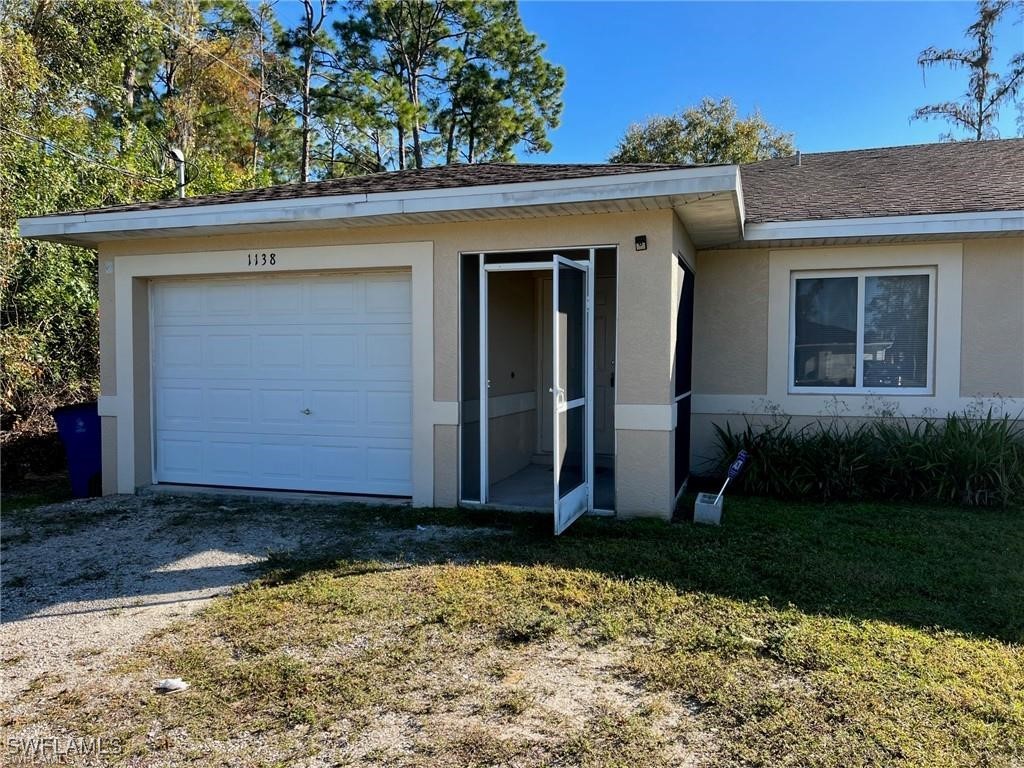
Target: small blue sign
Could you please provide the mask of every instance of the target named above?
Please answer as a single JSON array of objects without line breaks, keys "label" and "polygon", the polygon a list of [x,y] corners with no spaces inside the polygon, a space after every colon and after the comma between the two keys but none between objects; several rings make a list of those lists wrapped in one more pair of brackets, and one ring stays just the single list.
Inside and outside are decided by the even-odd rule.
[{"label": "small blue sign", "polygon": [[730,466],[728,472],[728,480],[734,480],[741,475],[749,458],[749,453],[745,450],[741,450],[734,461]]}]

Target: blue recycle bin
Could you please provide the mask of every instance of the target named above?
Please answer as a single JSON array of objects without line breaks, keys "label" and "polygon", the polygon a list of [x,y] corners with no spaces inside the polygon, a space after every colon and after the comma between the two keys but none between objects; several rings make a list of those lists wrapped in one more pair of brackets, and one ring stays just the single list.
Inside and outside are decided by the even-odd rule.
[{"label": "blue recycle bin", "polygon": [[59,436],[65,447],[73,496],[80,498],[100,495],[102,474],[100,421],[96,401],[57,408],[51,413],[57,426]]}]

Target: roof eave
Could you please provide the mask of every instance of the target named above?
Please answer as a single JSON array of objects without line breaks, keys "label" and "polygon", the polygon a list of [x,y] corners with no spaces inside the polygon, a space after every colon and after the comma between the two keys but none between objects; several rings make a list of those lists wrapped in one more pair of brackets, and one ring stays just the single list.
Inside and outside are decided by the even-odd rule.
[{"label": "roof eave", "polygon": [[[354,219],[364,221],[413,215],[421,218],[458,212],[507,210],[512,219],[516,210],[585,203],[604,203],[654,197],[739,193],[739,170],[737,166],[712,166],[540,182],[530,182],[407,192],[393,192],[197,205],[137,211],[90,212],[19,219],[20,236],[90,247],[106,240],[137,237],[203,235],[249,226],[289,228],[345,222]],[[736,238],[742,235],[742,214],[736,220]]]},{"label": "roof eave", "polygon": [[1024,210],[982,212],[956,212],[948,213],[765,222],[746,222],[744,242],[769,244],[773,242],[788,241],[882,237],[991,234],[1003,234],[1024,232]]}]

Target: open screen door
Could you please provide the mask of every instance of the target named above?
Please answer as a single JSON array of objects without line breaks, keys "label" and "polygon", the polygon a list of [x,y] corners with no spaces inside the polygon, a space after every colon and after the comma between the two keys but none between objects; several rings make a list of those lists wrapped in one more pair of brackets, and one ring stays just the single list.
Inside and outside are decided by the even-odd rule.
[{"label": "open screen door", "polygon": [[581,264],[556,255],[553,266],[553,344],[553,431],[554,530],[557,536],[592,506],[592,465],[590,444],[592,440],[591,396],[592,380],[590,376],[591,340],[588,296],[590,292],[591,265]]}]

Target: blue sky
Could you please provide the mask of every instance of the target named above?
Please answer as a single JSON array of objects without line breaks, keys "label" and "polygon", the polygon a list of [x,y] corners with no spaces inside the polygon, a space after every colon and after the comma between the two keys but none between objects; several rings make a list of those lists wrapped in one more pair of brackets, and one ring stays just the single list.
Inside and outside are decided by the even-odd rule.
[{"label": "blue sky", "polygon": [[[962,33],[975,17],[974,2],[845,3],[833,2],[742,3],[626,2],[551,2],[528,0],[519,6],[527,27],[548,44],[548,57],[568,70],[562,124],[552,135],[554,150],[546,156],[522,156],[523,161],[582,162],[605,160],[628,125],[651,115],[674,112],[707,96],[731,96],[744,114],[758,107],[768,121],[795,134],[796,145],[805,152],[933,142],[948,128],[940,122],[908,121],[916,106],[956,97],[966,89],[966,73],[932,68],[924,79],[915,59],[926,46],[950,47],[967,46]],[[1012,52],[1024,49],[1024,26],[1012,18],[1001,24],[996,58],[1003,64]],[[1016,136],[1016,110],[1011,106],[1000,115],[999,127],[1002,137]]]},{"label": "blue sky", "polygon": [[[976,2],[658,2],[583,0],[520,0],[520,11],[526,26],[548,45],[547,57],[567,70],[561,126],[551,133],[554,150],[546,155],[520,155],[520,160],[539,162],[604,162],[628,126],[656,114],[667,114],[699,102],[704,96],[733,98],[743,115],[758,108],[768,121],[794,135],[798,149],[809,152],[933,142],[949,129],[945,123],[908,120],[917,106],[957,98],[966,90],[967,73],[936,67],[923,74],[915,61],[924,47],[968,47],[963,31],[976,19]],[[998,28],[996,57],[1000,72],[1013,52],[1024,50],[1024,23],[1011,10]],[[1017,109],[1011,104],[1002,110],[998,127],[1001,137],[1015,137]],[[277,13],[286,24],[294,23],[301,7],[296,0],[280,0]]]}]

